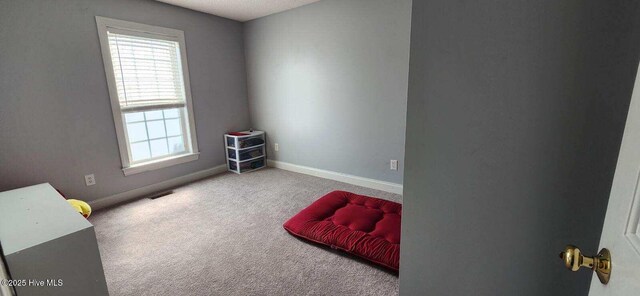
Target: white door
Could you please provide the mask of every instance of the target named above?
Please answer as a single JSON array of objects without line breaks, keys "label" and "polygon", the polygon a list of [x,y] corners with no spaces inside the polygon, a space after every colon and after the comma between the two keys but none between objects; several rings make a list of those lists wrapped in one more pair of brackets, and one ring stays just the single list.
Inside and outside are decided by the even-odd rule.
[{"label": "white door", "polygon": [[611,252],[612,266],[610,281],[607,285],[603,285],[594,274],[592,281],[589,296],[628,295],[640,295],[640,146],[640,74],[637,74],[618,160],[609,201],[603,230],[600,243],[600,248],[607,248]]}]

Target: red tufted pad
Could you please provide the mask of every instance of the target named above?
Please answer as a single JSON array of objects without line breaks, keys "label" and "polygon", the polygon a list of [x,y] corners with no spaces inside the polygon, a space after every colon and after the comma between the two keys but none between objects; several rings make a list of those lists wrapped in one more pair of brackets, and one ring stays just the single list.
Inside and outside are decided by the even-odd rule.
[{"label": "red tufted pad", "polygon": [[333,191],[319,199],[287,221],[283,226],[287,231],[296,236],[332,247],[336,249],[340,249],[396,271],[399,269],[400,234],[402,204],[372,197],[363,196],[343,191]]}]

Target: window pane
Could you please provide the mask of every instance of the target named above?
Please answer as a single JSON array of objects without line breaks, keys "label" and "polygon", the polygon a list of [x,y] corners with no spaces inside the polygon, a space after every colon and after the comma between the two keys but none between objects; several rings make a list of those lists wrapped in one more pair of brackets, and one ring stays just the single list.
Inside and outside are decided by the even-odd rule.
[{"label": "window pane", "polygon": [[168,138],[169,149],[169,153],[174,154],[178,153],[183,152],[185,151],[185,147],[184,142],[182,136],[177,136],[179,137],[172,137]]},{"label": "window pane", "polygon": [[127,128],[128,136],[130,142],[136,142],[140,141],[147,140],[147,134],[145,125],[144,121],[139,123],[131,123],[127,124]]},{"label": "window pane", "polygon": [[151,157],[149,149],[149,145],[148,140],[144,142],[136,143],[131,145],[131,149],[132,161],[138,161],[149,158]]},{"label": "window pane", "polygon": [[180,121],[179,119],[168,119],[170,120],[166,120],[166,126],[167,136],[178,136],[182,135],[182,131]]},{"label": "window pane", "polygon": [[[147,159],[183,153],[187,151],[187,147],[183,133],[183,122],[182,113],[180,108],[171,108],[171,109],[148,111],[126,113],[127,129],[129,136],[129,144],[132,156],[132,162],[142,162]],[[138,122],[135,121],[142,120]]]},{"label": "window pane", "polygon": [[132,113],[126,113],[125,116],[126,122],[135,122],[144,121],[144,116],[143,112],[136,112]]},{"label": "window pane", "polygon": [[162,139],[154,140],[150,141],[151,151],[151,153],[152,157],[156,157],[165,155],[169,154],[167,144],[167,140],[168,139],[164,138]]},{"label": "window pane", "polygon": [[153,111],[149,111],[145,112],[146,120],[162,119],[163,117],[163,115],[162,110],[157,110]]},{"label": "window pane", "polygon": [[160,138],[162,137],[166,137],[164,122],[163,120],[159,120],[155,121],[147,121],[148,134],[149,134],[150,139]]},{"label": "window pane", "polygon": [[167,118],[176,118],[180,117],[180,110],[178,109],[166,109],[168,110],[164,110],[164,117]]}]

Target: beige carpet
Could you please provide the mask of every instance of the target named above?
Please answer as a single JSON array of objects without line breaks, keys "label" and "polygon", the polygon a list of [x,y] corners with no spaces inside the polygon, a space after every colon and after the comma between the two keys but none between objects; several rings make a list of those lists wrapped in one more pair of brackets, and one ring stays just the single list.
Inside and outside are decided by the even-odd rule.
[{"label": "beige carpet", "polygon": [[153,200],[143,199],[94,213],[90,220],[95,226],[110,295],[398,295],[398,279],[396,275],[330,249],[307,243],[288,234],[282,227],[282,223],[322,195],[333,190],[344,190],[396,201],[402,200],[398,195],[277,169],[270,168],[243,175],[223,174],[175,189],[173,194]]}]

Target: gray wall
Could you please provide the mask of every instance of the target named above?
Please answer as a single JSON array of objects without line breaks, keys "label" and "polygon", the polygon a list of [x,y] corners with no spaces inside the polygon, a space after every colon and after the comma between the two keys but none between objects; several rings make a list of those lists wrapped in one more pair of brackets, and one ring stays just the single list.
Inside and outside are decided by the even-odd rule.
[{"label": "gray wall", "polygon": [[[410,27],[411,0],[325,0],[313,4],[246,23],[245,32],[249,101],[253,128],[265,130],[270,144],[268,151],[270,159],[402,184]],[[389,171],[389,159],[400,159],[400,171]],[[281,147],[279,153],[272,150],[275,142]]]},{"label": "gray wall", "polygon": [[[225,131],[249,128],[249,118],[246,94],[246,76],[243,49],[243,32],[241,23],[153,1],[122,0],[112,1],[91,0],[47,1],[0,0],[0,129],[0,191],[47,181],[73,198],[89,200],[107,196],[224,164],[222,136]],[[198,142],[201,153],[200,160],[167,168],[125,177],[121,170],[121,164],[95,21],[96,15],[184,30],[185,34]],[[97,185],[85,187],[83,175],[95,173]]]},{"label": "gray wall", "polygon": [[400,294],[408,295],[587,295],[591,272],[570,273],[561,263],[558,254],[568,243],[579,245],[587,253],[596,253],[640,52],[639,1],[596,1],[472,1],[426,0],[413,3],[406,156],[409,160],[405,172],[400,283]]}]

